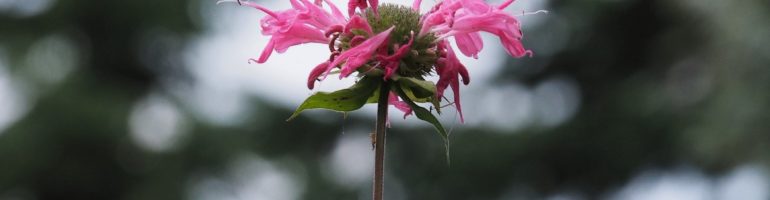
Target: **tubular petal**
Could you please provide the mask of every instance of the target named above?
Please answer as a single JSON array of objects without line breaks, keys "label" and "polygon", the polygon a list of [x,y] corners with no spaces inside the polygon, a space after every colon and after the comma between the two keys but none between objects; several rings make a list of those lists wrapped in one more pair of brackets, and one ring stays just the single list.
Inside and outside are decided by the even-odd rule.
[{"label": "tubular petal", "polygon": [[262,30],[262,34],[271,36],[271,40],[263,51],[257,62],[264,63],[269,58],[273,51],[280,53],[284,52],[289,48],[296,45],[308,43],[312,43],[329,44],[330,40],[325,34],[326,30],[330,30],[334,27],[344,25],[347,21],[332,4],[329,4],[333,13],[329,13],[321,7],[321,0],[316,0],[312,2],[308,0],[290,0],[293,9],[278,11],[270,10],[250,1],[235,1],[242,5],[252,7],[264,12],[268,15],[259,21]]},{"label": "tubular petal", "polygon": [[330,65],[327,72],[331,70],[335,66],[336,66],[345,62],[341,68],[340,79],[346,77],[356,70],[360,66],[369,62],[376,50],[380,48],[385,42],[389,38],[390,34],[394,27],[392,27],[368,39],[360,44],[341,53]]},{"label": "tubular petal", "polygon": [[519,22],[513,15],[506,13],[502,10],[515,1],[511,0],[506,0],[499,6],[492,6],[481,0],[445,0],[430,12],[424,16],[422,21],[423,25],[420,35],[423,35],[430,31],[437,33],[442,38],[450,37],[454,36],[459,49],[466,56],[477,58],[478,52],[483,48],[483,43],[478,35],[481,31],[490,33],[499,37],[505,48],[507,53],[514,57],[521,57],[527,54],[531,54],[531,51],[525,49],[521,43],[522,34],[520,28]]},{"label": "tubular petal", "polygon": [[345,27],[344,32],[346,34],[352,34],[351,30],[357,29],[362,30],[369,34],[369,35],[373,35],[373,31],[367,20],[362,17],[358,15],[354,15]]},{"label": "tubular petal", "polygon": [[472,57],[478,60],[478,54],[483,48],[483,42],[481,36],[477,31],[472,33],[467,33],[459,34],[455,35],[455,41],[457,45],[460,50],[465,56]]},{"label": "tubular petal", "polygon": [[405,118],[413,113],[411,108],[406,102],[399,100],[399,98],[397,94],[391,91],[389,97],[389,104],[393,105],[395,107],[399,110],[403,112],[404,112],[403,118]]},{"label": "tubular petal", "polygon": [[439,42],[438,49],[445,53],[442,58],[439,59],[436,70],[439,76],[439,80],[436,85],[437,89],[436,97],[440,99],[443,95],[446,88],[451,86],[454,96],[454,104],[460,116],[461,123],[464,123],[464,119],[460,102],[459,83],[459,79],[463,78],[463,84],[467,85],[470,81],[467,70],[460,62],[451,46],[444,40]]},{"label": "tubular petal", "polygon": [[312,90],[314,87],[315,81],[325,72],[326,72],[328,67],[330,63],[327,61],[317,65],[310,73],[307,82],[307,87]]},{"label": "tubular petal", "polygon": [[420,10],[420,8],[422,0],[416,0],[413,2],[412,9],[415,11],[419,12]]}]

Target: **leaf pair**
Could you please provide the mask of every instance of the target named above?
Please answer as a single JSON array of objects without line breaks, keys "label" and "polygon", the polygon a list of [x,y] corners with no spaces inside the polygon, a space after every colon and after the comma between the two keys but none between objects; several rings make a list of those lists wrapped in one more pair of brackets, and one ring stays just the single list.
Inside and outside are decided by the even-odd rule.
[{"label": "leaf pair", "polygon": [[[331,93],[325,92],[319,92],[310,96],[301,104],[287,121],[294,119],[302,112],[309,109],[326,109],[341,112],[347,112],[357,110],[367,103],[377,103],[379,95],[379,90],[382,82],[380,77],[373,77],[365,76],[355,84],[349,88],[336,91]],[[436,87],[433,82],[407,77],[394,77],[393,79],[396,83],[392,89],[411,107],[417,118],[432,124],[439,134],[444,143],[448,163],[449,161],[449,145],[448,134],[440,122],[429,110],[419,106],[414,102],[425,103],[430,102],[436,109],[439,114],[440,112],[439,99],[436,98]]]}]

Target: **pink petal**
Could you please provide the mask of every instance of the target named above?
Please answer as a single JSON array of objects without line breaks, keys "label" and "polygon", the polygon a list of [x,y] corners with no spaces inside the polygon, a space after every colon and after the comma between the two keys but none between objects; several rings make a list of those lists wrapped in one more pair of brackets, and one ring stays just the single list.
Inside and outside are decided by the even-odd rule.
[{"label": "pink petal", "polygon": [[501,38],[500,37],[501,41],[502,42],[507,53],[514,57],[522,57],[526,55],[532,56],[532,51],[528,50],[525,49],[519,39],[514,38],[502,37]]},{"label": "pink petal", "polygon": [[405,102],[404,101],[400,101],[399,98],[396,93],[395,93],[391,91],[389,97],[389,104],[394,106],[395,107],[399,110],[403,112],[404,112],[404,118],[412,114],[412,110],[410,106]]},{"label": "pink petal", "polygon": [[416,0],[413,2],[412,9],[415,11],[419,12],[420,11],[421,1],[423,0]]},{"label": "pink petal", "polygon": [[263,51],[257,61],[257,63],[261,63],[259,64],[266,62],[272,53],[274,49],[275,44],[274,40],[271,39],[263,50]]},{"label": "pink petal", "polygon": [[301,44],[310,43],[328,43],[329,39],[325,37],[323,32],[309,27],[305,26],[298,25],[293,27],[286,32],[282,34],[278,35],[274,35],[273,38],[276,42],[275,50],[280,53],[285,52],[289,47]]},{"label": "pink petal", "polygon": [[249,1],[241,1],[242,5],[252,7],[261,10],[268,15],[259,21],[262,29],[262,34],[271,36],[270,42],[264,50],[257,62],[264,63],[269,58],[273,51],[280,53],[284,52],[289,48],[296,45],[308,43],[315,43],[328,44],[330,39],[324,34],[327,30],[344,25],[347,21],[335,7],[331,4],[333,14],[329,13],[321,7],[321,0],[315,0],[312,2],[308,0],[290,0],[293,9],[278,11],[273,11]]},{"label": "pink petal", "polygon": [[439,80],[436,85],[437,89],[436,97],[440,99],[443,95],[446,88],[451,86],[454,96],[454,104],[460,116],[460,120],[464,123],[464,118],[462,112],[462,107],[460,103],[459,82],[459,78],[463,78],[463,82],[466,86],[470,81],[467,70],[464,65],[462,65],[451,47],[446,40],[440,42],[438,48],[446,53],[445,56],[439,59],[436,70],[439,76]]},{"label": "pink petal", "polygon": [[478,54],[483,48],[483,42],[481,36],[477,31],[472,33],[466,33],[458,34],[454,35],[457,46],[464,55],[478,59]]},{"label": "pink petal", "polygon": [[347,34],[352,34],[352,32],[351,31],[355,29],[362,30],[369,34],[369,35],[373,35],[373,31],[367,20],[362,17],[358,15],[354,15],[349,21],[347,25],[345,26],[344,33]]},{"label": "pink petal", "polygon": [[345,19],[344,15],[341,12],[337,6],[332,3],[328,0],[324,0],[325,3],[329,5],[331,10],[332,10],[332,14],[337,18],[344,21]]},{"label": "pink petal", "polygon": [[506,0],[506,1],[502,3],[502,4],[498,6],[498,9],[502,9],[501,10],[506,8],[507,7],[512,3],[515,1],[513,0]]},{"label": "pink petal", "polygon": [[406,45],[402,46],[396,50],[393,55],[385,57],[383,56],[379,59],[384,65],[385,73],[383,79],[387,81],[393,73],[397,71],[401,63],[401,59],[410,51],[414,40],[414,34],[412,34],[409,41]]},{"label": "pink petal", "polygon": [[372,57],[374,52],[385,43],[394,27],[392,27],[387,30],[380,33],[372,37],[360,44],[341,53],[331,64],[331,66],[336,66],[344,62],[346,63],[341,67],[340,79],[346,77],[356,70],[360,66],[369,62]]},{"label": "pink petal", "polygon": [[456,81],[452,81],[450,87],[451,87],[453,92],[454,106],[455,106],[460,118],[460,122],[463,123],[464,123],[464,117],[462,113],[462,110],[461,101],[459,89],[460,89],[458,81],[454,80]]},{"label": "pink petal", "polygon": [[308,88],[312,90],[314,88],[314,84],[318,77],[328,70],[329,64],[331,64],[327,61],[318,65],[310,72],[307,83]]},{"label": "pink petal", "polygon": [[378,0],[368,0],[369,4],[372,8],[372,9],[376,16],[380,15],[379,14],[378,11]]},{"label": "pink petal", "polygon": [[290,2],[293,8],[297,10],[303,10],[306,8],[296,0],[290,0]]},{"label": "pink petal", "polygon": [[505,48],[507,53],[514,57],[521,57],[528,54],[531,55],[531,51],[525,49],[521,43],[522,34],[518,20],[512,15],[504,12],[502,9],[509,6],[514,0],[507,0],[498,6],[492,6],[481,0],[444,0],[442,4],[438,5],[422,19],[423,25],[420,35],[426,34],[429,30],[438,34],[443,38],[454,36],[459,49],[464,55],[477,58],[478,53],[483,47],[483,43],[477,35],[481,31],[490,33],[499,37]]},{"label": "pink petal", "polygon": [[368,7],[366,1],[367,0],[350,0],[348,3],[348,9],[349,15],[350,17],[354,16],[356,8],[365,9]]}]

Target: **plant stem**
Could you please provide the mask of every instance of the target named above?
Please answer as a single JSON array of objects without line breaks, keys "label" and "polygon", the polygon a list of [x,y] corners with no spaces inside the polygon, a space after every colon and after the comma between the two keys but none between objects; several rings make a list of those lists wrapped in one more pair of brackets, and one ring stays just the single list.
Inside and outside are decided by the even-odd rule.
[{"label": "plant stem", "polygon": [[381,86],[378,102],[378,108],[375,135],[375,166],[373,186],[373,200],[383,200],[384,182],[384,165],[386,133],[386,124],[388,108],[388,103],[390,91],[390,81],[384,81]]}]

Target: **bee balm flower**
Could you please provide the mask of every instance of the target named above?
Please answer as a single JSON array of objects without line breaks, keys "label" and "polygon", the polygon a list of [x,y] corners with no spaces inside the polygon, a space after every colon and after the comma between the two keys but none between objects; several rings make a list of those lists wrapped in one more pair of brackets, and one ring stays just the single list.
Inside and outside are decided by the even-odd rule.
[{"label": "bee balm flower", "polygon": [[[218,2],[234,2],[257,9],[267,14],[260,22],[262,34],[272,37],[258,59],[251,59],[262,64],[275,52],[282,53],[292,46],[309,43],[328,45],[330,54],[329,58],[311,70],[306,86],[312,90],[316,81],[324,80],[329,74],[338,73],[341,79],[357,72],[361,78],[357,84],[350,88],[332,93],[319,93],[309,98],[296,112],[312,108],[323,108],[341,111],[355,110],[370,101],[380,87],[376,80],[395,83],[388,102],[408,115],[416,111],[418,118],[428,121],[423,110],[413,102],[432,103],[437,110],[447,87],[452,89],[455,106],[463,122],[460,100],[459,83],[467,85],[470,81],[468,72],[449,43],[452,38],[462,54],[469,57],[478,58],[478,53],[484,48],[480,33],[487,32],[499,38],[507,53],[516,58],[533,54],[521,44],[522,34],[518,20],[503,10],[514,1],[508,0],[499,5],[491,5],[482,0],[442,0],[427,13],[419,14],[420,0],[413,1],[412,7],[390,4],[379,5],[377,0],[349,0],[348,5],[348,17],[344,16],[338,8],[327,0],[290,0],[291,9],[274,11],[252,2],[239,0],[222,0]],[[434,74],[439,75],[439,81],[435,84],[423,78]]]}]

